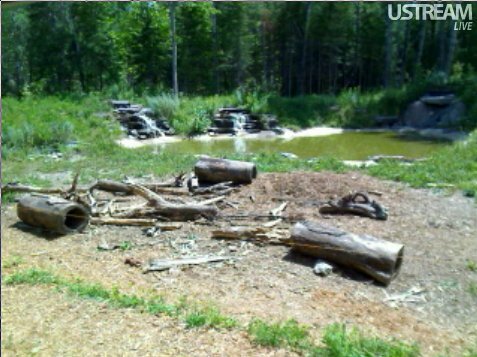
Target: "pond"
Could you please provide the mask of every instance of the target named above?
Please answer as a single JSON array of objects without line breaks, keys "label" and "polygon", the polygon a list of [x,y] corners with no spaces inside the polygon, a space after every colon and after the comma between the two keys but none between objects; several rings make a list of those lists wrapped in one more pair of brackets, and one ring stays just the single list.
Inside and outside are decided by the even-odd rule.
[{"label": "pond", "polygon": [[345,133],[314,137],[306,137],[282,138],[278,137],[266,138],[248,138],[240,137],[200,139],[185,139],[175,142],[156,144],[159,150],[169,152],[188,154],[205,154],[213,156],[219,156],[229,153],[262,153],[285,152],[294,154],[301,158],[308,158],[320,156],[330,156],[344,160],[363,160],[372,155],[401,155],[411,158],[418,158],[427,156],[438,149],[448,145],[450,141],[437,140],[391,132],[343,132]]}]

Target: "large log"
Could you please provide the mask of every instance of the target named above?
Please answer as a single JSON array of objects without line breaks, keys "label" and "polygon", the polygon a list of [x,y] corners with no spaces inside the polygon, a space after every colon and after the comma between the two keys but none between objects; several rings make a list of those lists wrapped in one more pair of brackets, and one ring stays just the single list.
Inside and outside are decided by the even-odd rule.
[{"label": "large log", "polygon": [[335,262],[356,269],[369,275],[383,284],[387,285],[396,277],[399,272],[403,259],[404,245],[383,240],[367,235],[359,235],[351,233],[335,228],[308,221],[300,221],[293,227],[289,244],[296,250],[304,254]]},{"label": "large log", "polygon": [[85,208],[81,205],[71,201],[56,197],[40,195],[33,195],[22,198],[17,205],[17,215],[22,221],[30,225],[43,228],[57,233],[64,234],[81,231],[86,227],[89,221],[89,214]]},{"label": "large log", "polygon": [[202,157],[196,164],[194,168],[195,173],[198,178],[200,183],[217,183],[231,181],[234,183],[251,183],[253,179],[257,177],[257,170],[255,164],[248,162],[223,159],[206,157]]}]

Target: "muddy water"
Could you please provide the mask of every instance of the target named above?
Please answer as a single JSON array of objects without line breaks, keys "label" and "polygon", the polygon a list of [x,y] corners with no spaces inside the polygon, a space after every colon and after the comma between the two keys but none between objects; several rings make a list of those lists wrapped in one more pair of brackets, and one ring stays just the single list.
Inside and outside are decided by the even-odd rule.
[{"label": "muddy water", "polygon": [[176,142],[158,144],[158,149],[168,152],[194,154],[205,154],[219,156],[228,153],[238,153],[283,152],[292,153],[301,158],[308,158],[320,156],[331,156],[345,160],[362,160],[371,155],[401,155],[411,158],[417,158],[426,156],[450,143],[446,141],[440,141],[409,136],[392,132],[343,132],[345,133],[316,137],[296,137],[291,139],[279,138],[243,138],[239,137],[204,140],[198,140],[186,139]]}]

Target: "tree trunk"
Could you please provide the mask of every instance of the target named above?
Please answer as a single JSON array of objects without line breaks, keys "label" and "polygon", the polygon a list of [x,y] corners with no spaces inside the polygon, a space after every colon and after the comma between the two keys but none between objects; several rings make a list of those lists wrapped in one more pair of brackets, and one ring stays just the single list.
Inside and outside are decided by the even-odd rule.
[{"label": "tree trunk", "polygon": [[177,51],[176,32],[176,28],[175,11],[176,3],[170,1],[169,6],[169,13],[170,27],[171,35],[172,57],[172,81],[173,93],[177,98],[179,91],[178,85],[177,62]]},{"label": "tree trunk", "polygon": [[304,254],[338,263],[347,266],[354,268],[369,275],[383,284],[387,285],[398,275],[403,259],[404,245],[383,240],[367,235],[358,235],[340,230],[335,228],[308,221],[297,222],[291,231],[290,245],[296,250]]},{"label": "tree trunk", "polygon": [[426,21],[420,21],[420,27],[418,37],[418,43],[414,67],[414,77],[417,75],[422,67],[422,58],[424,49],[426,33]]},{"label": "tree trunk", "polygon": [[447,78],[449,76],[452,68],[452,64],[455,50],[457,43],[457,32],[459,31],[454,30],[454,27],[455,21],[451,21],[449,31],[450,31],[448,35],[447,46],[446,54],[444,64],[444,72]]},{"label": "tree trunk", "polygon": [[306,66],[306,62],[308,43],[309,31],[310,23],[311,15],[310,17],[313,2],[307,1],[309,2],[305,2],[305,9],[304,30],[302,42],[301,57],[301,64],[299,69],[298,67],[298,72],[299,84],[298,86],[299,94],[304,95],[305,93],[305,82]]},{"label": "tree trunk", "polygon": [[383,83],[384,87],[388,87],[392,85],[392,73],[393,51],[393,23],[389,17],[387,11],[387,4],[384,4],[383,9],[384,9],[385,29],[385,45],[384,52],[385,50],[384,57],[384,74]]}]

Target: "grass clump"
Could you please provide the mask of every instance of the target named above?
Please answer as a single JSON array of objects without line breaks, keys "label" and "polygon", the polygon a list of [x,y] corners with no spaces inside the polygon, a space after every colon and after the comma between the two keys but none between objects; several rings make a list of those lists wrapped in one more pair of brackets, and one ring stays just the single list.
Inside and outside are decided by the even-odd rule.
[{"label": "grass clump", "polygon": [[207,307],[202,309],[194,309],[186,314],[184,320],[188,328],[200,327],[223,328],[229,329],[234,327],[237,325],[237,321],[230,317],[221,314],[216,308],[211,307]]},{"label": "grass clump", "polygon": [[5,278],[4,283],[7,285],[15,285],[22,284],[35,285],[52,284],[59,285],[63,283],[60,279],[49,272],[41,270],[33,269],[29,269],[27,270],[13,273]]},{"label": "grass clump", "polygon": [[473,282],[470,282],[468,286],[468,291],[472,297],[477,298],[477,283]]},{"label": "grass clump", "polygon": [[473,260],[469,259],[467,259],[466,262],[466,267],[468,270],[473,272],[477,272],[477,262]]},{"label": "grass clump", "polygon": [[18,255],[13,255],[6,258],[5,258],[2,264],[2,268],[8,269],[9,268],[16,267],[22,264],[24,261],[22,257]]},{"label": "grass clump", "polygon": [[378,338],[369,338],[365,337],[355,329],[349,331],[344,324],[332,324],[325,331],[323,338],[324,347],[316,347],[311,349],[311,354],[315,356],[332,357],[372,357],[376,356],[387,357],[410,357],[419,356],[419,350],[417,346],[405,344],[397,341],[385,341]]},{"label": "grass clump", "polygon": [[254,319],[248,326],[248,332],[252,339],[252,341],[259,345],[273,347],[289,347],[293,349],[302,349],[308,344],[309,336],[308,328],[299,324],[294,320],[290,320],[280,323],[272,323],[270,324],[258,319]]}]

